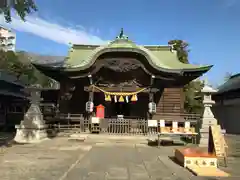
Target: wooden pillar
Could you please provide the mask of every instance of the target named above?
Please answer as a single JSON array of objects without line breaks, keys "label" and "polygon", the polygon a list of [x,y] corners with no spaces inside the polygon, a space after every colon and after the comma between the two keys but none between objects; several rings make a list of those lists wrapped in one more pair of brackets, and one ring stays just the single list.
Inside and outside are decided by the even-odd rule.
[{"label": "wooden pillar", "polygon": [[[93,103],[94,97],[94,87],[92,87],[91,91],[89,93],[89,101],[92,101]],[[92,84],[93,86],[93,82],[92,75],[88,75],[89,81],[91,86]]]},{"label": "wooden pillar", "polygon": [[94,100],[94,90],[92,90],[95,88],[92,88],[92,89],[89,93],[89,101],[93,102]]},{"label": "wooden pillar", "polygon": [[61,100],[62,92],[62,84],[60,80],[59,85],[60,83],[59,88],[58,97],[56,105],[56,114],[58,114],[62,111],[60,111],[60,106],[62,99]]},{"label": "wooden pillar", "polygon": [[[152,90],[152,88],[150,88],[149,95],[149,102],[153,102],[154,100],[154,94]],[[155,76],[152,75],[151,78],[151,86],[153,86],[154,82]]]}]

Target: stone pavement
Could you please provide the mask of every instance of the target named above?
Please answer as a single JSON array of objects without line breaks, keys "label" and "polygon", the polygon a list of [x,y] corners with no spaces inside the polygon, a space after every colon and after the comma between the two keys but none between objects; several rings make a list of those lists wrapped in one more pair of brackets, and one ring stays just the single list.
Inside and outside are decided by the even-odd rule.
[{"label": "stone pavement", "polygon": [[227,153],[228,155],[228,159],[227,157],[228,163],[228,167],[226,168],[222,168],[222,169],[235,176],[239,177],[238,179],[240,179],[240,139],[240,135],[226,135],[225,137],[228,147]]},{"label": "stone pavement", "polygon": [[[150,179],[163,180],[168,180],[209,179],[207,178],[195,177],[190,172],[173,162],[169,157],[173,155],[174,149],[176,147],[162,147],[158,148],[154,147],[150,147],[144,144],[128,142],[121,143],[107,142],[92,142],[88,141],[84,142],[69,139],[65,137],[66,138],[55,138],[51,140],[47,140],[39,144],[15,145],[7,149],[0,157],[0,179],[3,180],[115,180],[146,180]],[[232,166],[228,168],[229,170],[239,163],[232,164]],[[237,170],[231,172],[237,173]],[[235,177],[235,179],[240,179],[240,178]]]}]

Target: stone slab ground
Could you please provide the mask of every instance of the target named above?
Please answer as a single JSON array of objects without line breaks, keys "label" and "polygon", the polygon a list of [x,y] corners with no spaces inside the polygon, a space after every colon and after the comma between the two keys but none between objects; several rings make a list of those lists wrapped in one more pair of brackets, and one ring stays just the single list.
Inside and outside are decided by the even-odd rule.
[{"label": "stone slab ground", "polygon": [[[66,137],[62,138],[56,138],[37,144],[15,145],[6,149],[2,153],[0,159],[0,179],[3,180],[115,180],[146,180],[150,179],[163,180],[168,180],[209,179],[209,178],[194,177],[190,172],[173,162],[169,157],[173,155],[175,146],[158,148],[154,147],[150,147],[142,143],[131,141],[123,141],[119,143],[112,141],[84,141],[70,140]],[[237,154],[238,150],[230,152],[232,153],[228,168],[225,168],[226,171],[232,173],[233,177],[227,179],[240,179],[240,171],[239,173],[240,162]]]}]

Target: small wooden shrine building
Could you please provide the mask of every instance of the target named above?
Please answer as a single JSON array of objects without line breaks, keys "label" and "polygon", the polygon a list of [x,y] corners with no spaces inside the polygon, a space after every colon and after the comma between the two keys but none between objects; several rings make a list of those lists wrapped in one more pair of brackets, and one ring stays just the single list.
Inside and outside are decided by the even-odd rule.
[{"label": "small wooden shrine building", "polygon": [[[94,107],[101,104],[105,107],[105,117],[113,118],[119,115],[130,118],[160,119],[167,114],[171,117],[175,115],[178,116],[184,112],[184,98],[182,88],[184,85],[197,78],[208,71],[212,66],[207,65],[203,66],[182,63],[178,60],[176,52],[169,46],[141,46],[136,44],[123,34],[123,29],[119,36],[114,40],[105,45],[73,45],[70,49],[67,57],[63,63],[47,64],[33,63],[35,67],[46,75],[61,83],[58,98],[59,111],[62,113],[81,114],[86,114],[86,102],[93,102]],[[149,103],[152,101],[153,109],[149,111]]]},{"label": "small wooden shrine building", "polygon": [[24,91],[25,84],[20,81],[14,76],[10,74],[3,70],[0,70],[0,127],[4,127],[6,126],[10,127],[14,129],[15,124],[19,124],[23,117],[25,109],[28,103],[28,96]]},{"label": "small wooden shrine building", "polygon": [[231,76],[228,81],[227,81],[222,85],[218,88],[218,92],[213,95],[213,98],[216,102],[215,106],[213,106],[213,112],[216,118],[219,122],[220,123],[222,128],[226,129],[226,132],[230,134],[240,134],[240,128],[239,130],[240,124],[239,118],[240,116],[240,74],[236,74],[236,75]]}]

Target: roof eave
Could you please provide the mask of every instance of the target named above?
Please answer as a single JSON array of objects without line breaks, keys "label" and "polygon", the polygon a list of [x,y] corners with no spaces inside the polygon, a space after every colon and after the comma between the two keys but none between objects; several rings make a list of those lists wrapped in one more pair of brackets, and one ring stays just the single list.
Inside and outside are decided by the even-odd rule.
[{"label": "roof eave", "polygon": [[208,65],[204,66],[200,66],[195,68],[190,68],[182,69],[182,72],[206,72],[210,70],[213,66],[214,65]]},{"label": "roof eave", "polygon": [[51,78],[57,80],[55,81],[59,81],[61,78],[58,76],[60,75],[62,76],[63,75],[62,72],[62,67],[60,66],[52,66],[40,64],[36,64],[32,63],[34,67],[44,74],[45,75]]},{"label": "roof eave", "polygon": [[[181,69],[164,69],[165,71],[163,72],[171,73],[182,74],[182,75],[187,72],[188,73],[201,73],[201,74],[205,73],[210,70],[213,66],[214,65],[211,65],[207,66],[202,66],[198,68]],[[41,65],[41,69],[45,69],[48,70],[46,69],[53,71],[58,71],[69,72],[80,71],[85,70],[84,66],[78,67],[80,66],[70,67],[72,66],[65,67],[61,67],[47,66]],[[35,65],[38,66],[39,68],[39,65]]]},{"label": "roof eave", "polygon": [[36,68],[40,70],[44,70],[42,71],[47,70],[54,71],[58,71],[63,68],[62,67],[61,65],[60,67],[60,63],[43,64],[37,63],[36,63],[32,62],[32,65]]}]

